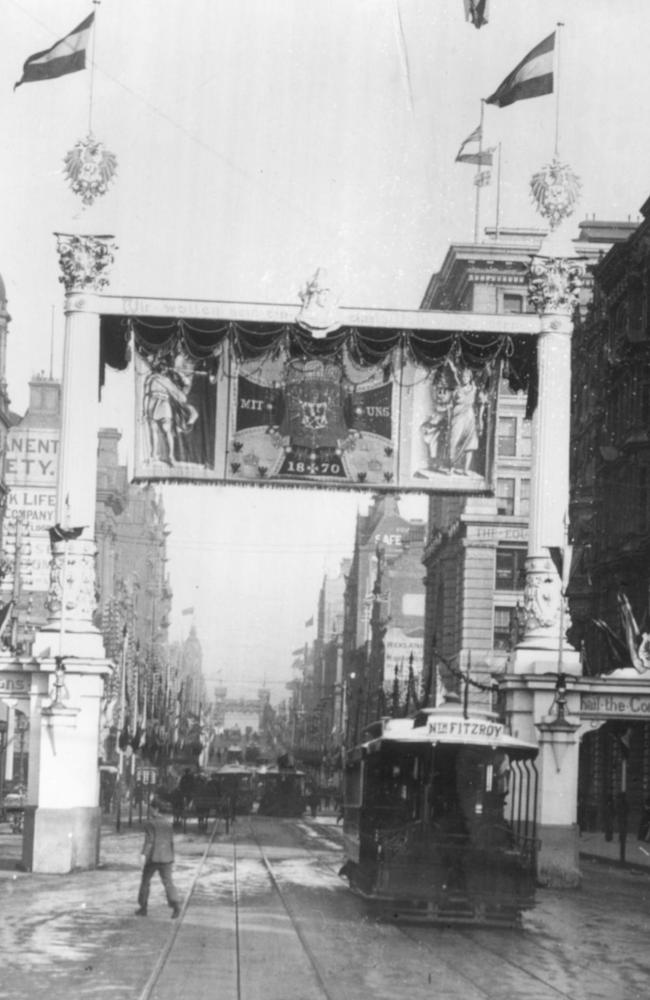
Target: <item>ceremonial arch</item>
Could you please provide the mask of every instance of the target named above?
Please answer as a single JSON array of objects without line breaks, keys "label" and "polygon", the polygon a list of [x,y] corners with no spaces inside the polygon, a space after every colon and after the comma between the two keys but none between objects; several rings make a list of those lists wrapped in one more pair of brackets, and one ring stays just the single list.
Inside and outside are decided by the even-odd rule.
[{"label": "ceremonial arch", "polygon": [[[486,495],[492,491],[495,398],[500,374],[534,398],[531,506],[526,580],[524,632],[501,683],[505,717],[515,735],[538,742],[541,789],[538,806],[541,876],[571,884],[578,878],[576,817],[580,736],[600,717],[587,709],[602,693],[643,695],[638,678],[583,679],[578,656],[561,642],[567,624],[560,576],[548,550],[563,547],[568,491],[571,315],[581,266],[542,251],[533,263],[528,296],[538,312],[518,315],[338,308],[318,277],[306,288],[301,306],[127,297],[104,293],[114,246],[110,237],[58,236],[62,278],[67,293],[61,443],[51,561],[50,618],[37,637],[32,659],[2,662],[0,677],[22,679],[28,690],[30,722],[30,770],[23,853],[26,869],[54,873],[97,864],[99,857],[97,742],[104,677],[112,670],[95,625],[94,529],[98,387],[106,365],[121,369],[133,364],[138,404],[134,446],[136,478],[142,481],[209,482],[247,486],[286,485],[397,492],[451,491]],[[418,428],[435,416],[435,400],[453,383],[482,403],[484,432],[471,469],[450,459],[444,472],[427,460]]]}]

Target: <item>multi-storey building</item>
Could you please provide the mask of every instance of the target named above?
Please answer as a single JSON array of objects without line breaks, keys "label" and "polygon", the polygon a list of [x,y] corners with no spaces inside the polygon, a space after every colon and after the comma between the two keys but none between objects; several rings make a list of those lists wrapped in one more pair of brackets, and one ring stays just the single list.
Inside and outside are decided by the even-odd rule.
[{"label": "multi-storey building", "polygon": [[317,719],[316,734],[318,744],[328,752],[341,745],[343,718],[342,657],[342,642],[344,611],[344,595],[350,560],[344,560],[338,575],[334,577],[325,576],[319,594],[314,651],[314,708]]},{"label": "multi-storey building", "polygon": [[[642,223],[628,227],[627,239],[612,246],[594,270],[592,304],[577,317],[572,350],[572,409],[570,525],[574,548],[573,571],[569,586],[572,642],[583,651],[583,671],[593,678],[617,672],[610,682],[621,685],[612,710],[607,703],[597,728],[585,735],[581,744],[579,782],[579,819],[583,829],[603,829],[611,835],[618,820],[618,833],[629,824],[633,833],[650,793],[650,663],[640,634],[650,631],[650,361],[650,199],[642,206]],[[627,650],[620,599],[628,601],[639,632],[627,618],[631,641]],[[648,685],[649,697],[625,695],[625,684]]]},{"label": "multi-storey building", "polygon": [[[435,664],[435,696],[439,698],[443,690],[463,691],[476,704],[491,705],[492,672],[504,667],[510,643],[514,613],[523,591],[527,547],[530,486],[531,427],[525,394],[510,390],[507,380],[501,376],[497,400],[494,477],[494,497],[470,497],[451,494],[432,494],[429,504],[427,540],[423,561],[426,569],[426,598],[425,661]],[[488,229],[487,234],[496,238],[481,244],[452,244],[438,273],[432,277],[422,303],[422,309],[442,308],[487,313],[522,313],[528,311],[526,283],[530,256],[538,252],[544,233],[537,230],[501,230],[498,237]]]},{"label": "multi-storey building", "polygon": [[118,455],[119,432],[114,429],[103,429],[99,431],[96,518],[98,603],[97,623],[102,632],[107,654],[118,666],[112,681],[113,694],[117,702],[113,719],[109,720],[105,752],[108,758],[115,752],[117,731],[121,723],[132,735],[145,721],[150,731],[154,725],[159,735],[170,736],[174,727],[179,682],[172,674],[169,653],[168,632],[172,593],[168,578],[166,541],[168,534],[162,500],[155,487],[129,484],[125,465],[120,463]]},{"label": "multi-storey building", "polygon": [[6,571],[2,580],[2,599],[13,601],[10,621],[5,637],[14,649],[28,652],[36,629],[44,625],[48,616],[46,604],[50,581],[50,529],[55,521],[56,488],[60,423],[61,386],[59,381],[38,374],[29,382],[29,405],[23,417],[14,416],[5,440],[5,478],[7,486],[7,513],[3,542]]},{"label": "multi-storey building", "polygon": [[345,689],[347,739],[356,739],[365,724],[378,715],[401,711],[410,695],[419,695],[423,672],[424,592],[421,563],[425,528],[424,522],[406,519],[400,515],[397,498],[389,494],[376,496],[367,514],[358,516],[353,554],[346,582],[343,636],[343,682]]},{"label": "multi-storey building", "polygon": [[[494,497],[435,494],[430,497],[427,538],[424,560],[426,571],[426,610],[425,661],[435,662],[438,691],[449,688],[467,695],[475,704],[485,707],[492,703],[493,676],[505,668],[508,651],[517,635],[518,609],[523,593],[527,549],[532,445],[528,398],[522,393],[511,390],[506,356],[499,386],[496,415]],[[522,313],[531,311],[527,294],[531,258],[539,252],[544,233],[538,230],[486,230],[486,242],[451,245],[439,272],[432,276],[421,307],[494,313]],[[591,269],[613,241],[627,235],[632,226],[590,221],[581,223],[575,249],[587,264],[587,276],[580,294],[584,309],[591,295]]]}]

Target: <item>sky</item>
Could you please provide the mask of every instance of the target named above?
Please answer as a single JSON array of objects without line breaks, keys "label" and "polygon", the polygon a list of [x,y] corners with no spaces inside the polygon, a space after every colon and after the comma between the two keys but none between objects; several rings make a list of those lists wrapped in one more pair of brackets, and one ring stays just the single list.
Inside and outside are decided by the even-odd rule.
[{"label": "sky", "polygon": [[[484,145],[501,145],[500,225],[541,226],[529,194],[529,177],[554,156],[555,114],[559,114],[559,155],[582,179],[581,197],[575,218],[636,219],[650,191],[649,71],[645,42],[650,33],[648,0],[491,0],[489,24],[478,31],[464,19],[463,0],[170,0],[106,0],[94,7],[88,0],[4,0],[0,65],[0,108],[4,142],[0,189],[0,265],[11,314],[7,377],[14,410],[25,411],[28,379],[40,370],[60,376],[64,318],[53,232],[113,233],[118,247],[109,290],[116,294],[300,304],[298,292],[318,267],[325,267],[345,306],[416,309],[450,242],[473,240],[475,218],[473,167],[453,162],[461,144],[479,123],[480,105],[523,57],[561,21],[559,91],[505,108],[485,107]],[[222,677],[234,693],[254,692],[265,679],[277,701],[291,675],[291,651],[309,638],[303,624],[314,613],[323,573],[335,574],[341,557],[350,555],[356,511],[367,502],[362,495],[205,487],[165,488],[174,607],[172,636],[184,636],[193,619],[203,645],[206,674]],[[85,18],[95,8],[94,69],[13,89],[26,57],[50,46]],[[86,209],[65,184],[62,158],[90,129],[118,158],[118,174],[107,195]],[[124,430],[123,454],[129,460],[130,380],[124,375],[111,377],[101,405],[100,424]],[[497,185],[481,191],[480,231],[496,222]],[[414,500],[405,512],[424,517],[424,502]],[[193,605],[194,617],[179,612]]]}]

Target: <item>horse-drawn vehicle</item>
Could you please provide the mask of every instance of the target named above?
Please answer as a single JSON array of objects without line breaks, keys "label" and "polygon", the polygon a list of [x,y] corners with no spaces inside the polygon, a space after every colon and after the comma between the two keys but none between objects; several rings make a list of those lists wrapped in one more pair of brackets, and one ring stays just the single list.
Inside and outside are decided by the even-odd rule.
[{"label": "horse-drawn vehicle", "polygon": [[236,816],[251,813],[253,805],[252,770],[236,764],[227,764],[217,768],[211,768],[193,773],[188,770],[182,776],[176,788],[169,793],[169,799],[173,812],[174,824],[185,829],[188,820],[195,816],[200,831],[207,831],[210,817],[224,820],[227,830]]},{"label": "horse-drawn vehicle", "polygon": [[381,720],[366,729],[364,741],[348,753],[344,777],[343,824],[346,861],[340,872],[348,878],[352,889],[375,903],[385,916],[433,922],[465,922],[517,925],[522,911],[534,904],[537,841],[535,823],[537,800],[536,746],[511,737],[493,713],[464,713],[458,704],[423,710],[411,718]]}]

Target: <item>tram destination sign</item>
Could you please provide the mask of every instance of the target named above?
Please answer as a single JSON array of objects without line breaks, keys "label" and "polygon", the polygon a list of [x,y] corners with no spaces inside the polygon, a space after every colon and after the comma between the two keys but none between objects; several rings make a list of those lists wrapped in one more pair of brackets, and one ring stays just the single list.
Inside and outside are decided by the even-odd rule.
[{"label": "tram destination sign", "polygon": [[505,725],[490,720],[476,719],[459,719],[455,717],[440,717],[432,719],[428,719],[427,727],[428,736],[457,740],[470,741],[474,739],[481,741],[487,739],[499,740],[504,736]]},{"label": "tram destination sign", "polygon": [[615,693],[609,694],[599,693],[590,694],[582,693],[581,698],[581,716],[597,718],[625,717],[632,718],[650,718],[650,692],[644,693],[625,694]]}]

